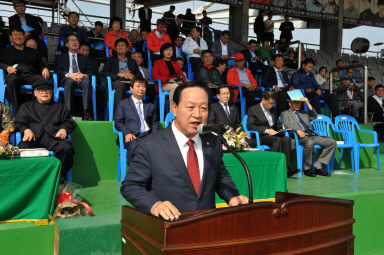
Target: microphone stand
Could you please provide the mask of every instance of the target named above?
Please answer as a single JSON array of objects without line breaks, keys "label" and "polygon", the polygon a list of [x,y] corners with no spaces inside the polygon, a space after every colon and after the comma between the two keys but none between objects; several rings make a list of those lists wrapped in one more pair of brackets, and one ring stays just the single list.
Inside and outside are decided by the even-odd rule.
[{"label": "microphone stand", "polygon": [[249,204],[252,204],[253,202],[253,190],[250,172],[248,167],[244,160],[238,155],[238,153],[233,150],[228,144],[226,140],[223,136],[223,133],[218,133],[218,135],[220,138],[221,142],[239,161],[242,165],[246,173],[248,184],[249,200]]}]

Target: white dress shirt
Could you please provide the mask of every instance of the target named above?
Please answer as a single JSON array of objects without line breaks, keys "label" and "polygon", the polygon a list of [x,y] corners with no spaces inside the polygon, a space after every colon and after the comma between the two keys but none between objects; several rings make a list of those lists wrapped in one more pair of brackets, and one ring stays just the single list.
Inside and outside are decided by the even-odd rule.
[{"label": "white dress shirt", "polygon": [[282,74],[280,69],[281,76],[281,78],[278,72],[280,70],[278,69],[274,67],[273,67],[275,71],[277,79],[277,83],[278,81],[277,86],[279,88],[284,88],[284,81],[281,80]]},{"label": "white dress shirt", "polygon": [[195,57],[200,58],[200,53],[193,53],[194,49],[200,49],[202,53],[203,50],[207,50],[208,48],[207,44],[204,39],[200,37],[200,48],[199,46],[195,40],[191,37],[187,37],[184,42],[182,46],[182,49],[184,53],[189,54],[190,57]]},{"label": "white dress shirt", "polygon": [[148,8],[144,7],[145,17],[147,21],[148,19]]},{"label": "white dress shirt", "polygon": [[380,98],[376,95],[371,96],[378,102],[381,107],[383,107],[383,98]]},{"label": "white dress shirt", "polygon": [[269,110],[265,109],[262,104],[261,102],[260,105],[264,113],[264,114],[268,121],[270,127],[272,127],[274,123],[273,122],[272,116]]},{"label": "white dress shirt", "polygon": [[271,20],[268,19],[264,21],[265,28],[266,28],[270,26],[271,26],[270,28],[265,30],[265,32],[273,32],[274,26],[274,22]]},{"label": "white dress shirt", "polygon": [[[173,121],[172,126],[172,131],[175,136],[177,143],[182,155],[186,168],[187,166],[187,155],[189,148],[190,147],[186,144],[189,140],[189,138],[185,136],[185,135],[178,130]],[[198,160],[199,169],[200,175],[200,180],[202,180],[204,167],[204,160],[202,146],[202,142],[200,137],[198,133],[191,139],[194,141],[194,146]]]},{"label": "white dress shirt", "polygon": [[[223,103],[219,101],[225,112],[226,112],[226,107],[224,103],[223,105]],[[228,104],[226,104],[228,108],[228,113],[230,117],[230,109]]]},{"label": "white dress shirt", "polygon": [[222,51],[222,56],[228,56],[228,44],[223,44],[221,40],[220,40]]},{"label": "white dress shirt", "polygon": [[143,105],[143,100],[137,100],[134,96],[131,96],[133,101],[135,105],[136,110],[137,112],[138,103],[139,101],[141,102],[140,107],[141,111],[143,116],[142,116],[144,120],[145,131],[148,132],[150,129],[147,124],[145,120],[144,110]]}]

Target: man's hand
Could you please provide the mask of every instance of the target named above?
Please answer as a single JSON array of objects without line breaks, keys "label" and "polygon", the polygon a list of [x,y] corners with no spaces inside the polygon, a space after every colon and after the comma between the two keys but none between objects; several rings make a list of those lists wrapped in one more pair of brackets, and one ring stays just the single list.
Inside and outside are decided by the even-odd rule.
[{"label": "man's hand", "polygon": [[126,71],[125,74],[125,79],[133,79],[134,78],[133,74],[129,71]]},{"label": "man's hand", "polygon": [[56,133],[55,137],[58,138],[59,138],[63,139],[67,137],[67,131],[65,129],[61,129]]},{"label": "man's hand", "polygon": [[13,66],[8,66],[7,69],[7,73],[10,74],[16,74],[17,73],[17,69],[12,67]]},{"label": "man's hand", "polygon": [[362,103],[362,101],[361,100],[357,100],[357,103]]},{"label": "man's hand", "polygon": [[229,202],[229,205],[232,206],[237,206],[243,204],[248,204],[249,202],[249,198],[246,197],[242,195],[237,196],[233,197],[232,197]]},{"label": "man's hand", "polygon": [[80,73],[70,73],[72,74],[68,74],[68,77],[75,81],[76,82],[81,82],[82,78],[82,74]]},{"label": "man's hand", "polygon": [[125,142],[127,143],[134,139],[136,139],[136,137],[132,134],[127,134],[125,137]]},{"label": "man's hand", "polygon": [[280,92],[282,89],[276,86],[275,85],[274,92],[276,93]]},{"label": "man's hand", "polygon": [[322,94],[322,93],[321,89],[317,89],[316,92],[320,97]]},{"label": "man's hand", "polygon": [[253,91],[257,88],[255,87],[251,84],[245,84],[244,87],[249,90],[252,91]]},{"label": "man's hand", "polygon": [[193,53],[199,54],[201,51],[199,48],[197,48],[193,50]]},{"label": "man's hand", "polygon": [[158,217],[160,216],[166,220],[172,220],[170,221],[177,220],[181,214],[179,211],[170,201],[166,201],[162,202],[159,201],[153,205],[150,211],[153,215]]},{"label": "man's hand", "polygon": [[224,54],[221,58],[225,60],[228,60],[229,58],[229,56],[225,55]]},{"label": "man's hand", "polygon": [[308,88],[309,89],[305,89],[305,92],[309,92],[308,93],[312,92],[312,89]]},{"label": "man's hand", "polygon": [[296,133],[298,134],[299,138],[304,138],[306,136],[305,132],[304,132],[301,130],[297,130]]},{"label": "man's hand", "polygon": [[24,131],[24,135],[22,141],[36,141],[36,139],[34,133],[31,131],[33,130],[27,129]]},{"label": "man's hand", "polygon": [[125,72],[121,72],[117,73],[117,76],[120,77],[125,78]]},{"label": "man's hand", "polygon": [[274,135],[278,133],[278,132],[273,129],[266,129],[265,133],[269,135]]},{"label": "man's hand", "polygon": [[209,87],[213,86],[213,84],[211,83],[207,83],[206,86]]},{"label": "man's hand", "polygon": [[46,80],[48,80],[50,76],[50,72],[49,72],[48,68],[44,68],[42,71],[42,77]]}]

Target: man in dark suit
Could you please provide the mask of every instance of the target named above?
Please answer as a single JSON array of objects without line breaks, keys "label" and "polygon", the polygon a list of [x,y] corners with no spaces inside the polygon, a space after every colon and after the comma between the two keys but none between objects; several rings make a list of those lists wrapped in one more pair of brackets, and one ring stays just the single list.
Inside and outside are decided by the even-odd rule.
[{"label": "man in dark suit", "polygon": [[262,95],[262,100],[260,103],[249,108],[247,113],[248,117],[247,126],[249,130],[256,130],[259,134],[261,144],[268,145],[271,149],[271,151],[277,152],[284,153],[286,157],[287,172],[287,176],[290,177],[299,170],[291,168],[290,159],[290,155],[292,148],[293,143],[291,143],[291,139],[285,136],[284,137],[284,133],[278,134],[278,132],[282,127],[275,109],[273,106],[276,100],[276,94],[272,91],[265,91]]},{"label": "man in dark suit", "polygon": [[17,0],[13,1],[13,6],[17,14],[13,15],[14,16],[9,17],[9,26],[11,31],[14,28],[22,28],[23,25],[27,26],[34,29],[30,31],[25,29],[25,33],[26,37],[32,37],[36,39],[40,37],[39,36],[42,32],[42,30],[40,26],[36,17],[32,15],[28,14],[25,13],[26,8],[25,4],[25,0]]},{"label": "man in dark suit", "polygon": [[143,138],[152,133],[157,131],[158,127],[158,123],[156,119],[156,114],[154,104],[144,102],[143,98],[146,92],[146,87],[147,83],[143,78],[138,78],[130,83],[131,96],[121,101],[117,107],[114,117],[115,125],[116,129],[123,132],[124,138],[124,145],[127,150],[127,163],[129,164],[138,142]]},{"label": "man in dark suit", "polygon": [[179,36],[182,29],[182,27],[181,27],[184,21],[184,17],[183,14],[178,14],[176,18],[176,20],[172,20],[168,25],[167,23],[167,32],[170,37],[172,42]]},{"label": "man in dark suit", "polygon": [[129,46],[128,42],[123,37],[115,41],[115,49],[117,56],[110,57],[105,64],[103,72],[105,76],[110,76],[112,80],[112,88],[115,89],[114,104],[114,110],[120,101],[125,97],[128,86],[129,81],[134,78],[142,78],[142,75],[137,65],[135,60],[127,56]]},{"label": "man in dark suit", "polygon": [[221,58],[227,61],[234,55],[234,53],[232,45],[229,41],[230,37],[230,32],[226,30],[221,33],[220,40],[215,41],[212,45],[212,49],[213,55],[216,59]]},{"label": "man in dark suit", "polygon": [[[317,175],[328,176],[332,175],[322,169],[322,164],[327,165],[334,155],[334,152],[336,148],[336,141],[328,137],[320,136],[313,132],[310,126],[310,121],[317,118],[317,113],[306,97],[302,97],[299,101],[289,101],[290,109],[285,111],[281,115],[282,123],[286,129],[290,129],[296,132],[299,139],[300,145],[304,146],[304,150],[303,154],[304,160],[304,174],[311,177],[315,177]],[[313,149],[316,144],[322,146],[322,151],[315,163],[313,163]],[[302,109],[302,101],[306,104],[310,112],[308,113]]]},{"label": "man in dark suit", "polygon": [[140,210],[168,220],[178,219],[180,212],[210,208],[215,208],[215,192],[231,206],[248,203],[248,198],[240,195],[223,163],[221,145],[217,137],[211,134],[199,135],[197,131],[198,124],[206,123],[208,115],[208,93],[206,87],[194,84],[177,86],[173,97],[172,108],[175,118],[172,124],[167,128],[145,138],[139,143],[134,153],[129,169],[121,188],[121,194],[134,206]]},{"label": "man in dark suit", "polygon": [[233,105],[229,106],[230,96],[230,91],[228,86],[221,86],[217,88],[217,97],[220,101],[209,105],[208,124],[227,124],[231,126],[235,130],[241,126],[240,114],[237,107]]},{"label": "man in dark suit", "polygon": [[286,38],[287,42],[290,42],[292,39],[292,31],[294,31],[294,26],[292,22],[290,21],[289,20],[289,16],[287,15],[284,16],[285,21],[280,24],[279,30],[281,31],[280,38]]},{"label": "man in dark suit", "polygon": [[265,72],[262,77],[262,85],[265,87],[272,88],[276,94],[277,106],[277,114],[280,115],[280,113],[288,109],[287,97],[288,99],[287,91],[289,88],[289,82],[288,75],[284,70],[283,72],[284,59],[282,55],[276,55],[274,62],[273,67],[268,68]]},{"label": "man in dark suit", "polygon": [[59,84],[64,87],[64,98],[65,104],[70,112],[74,113],[73,106],[73,90],[76,86],[76,88],[81,88],[82,92],[83,114],[83,120],[90,120],[91,116],[89,111],[90,109],[91,89],[91,77],[94,70],[94,66],[87,56],[82,55],[78,53],[80,44],[76,35],[68,35],[66,43],[66,47],[68,48],[68,52],[57,56],[56,60],[55,71],[58,75],[60,81]]},{"label": "man in dark suit", "polygon": [[381,84],[379,84],[375,86],[375,93],[374,95],[369,97],[368,100],[368,111],[372,113],[373,113],[373,117],[372,121],[375,122],[380,122],[374,125],[374,129],[378,134],[378,136],[379,140],[383,141],[384,139],[384,105],[383,100],[384,90],[384,86]]},{"label": "man in dark suit", "polygon": [[143,3],[144,6],[140,8],[139,9],[140,28],[142,31],[143,29],[149,32],[151,31],[151,25],[152,11],[153,10],[148,7],[148,0],[144,0]]},{"label": "man in dark suit", "polygon": [[194,79],[202,85],[204,85],[208,87],[216,86],[225,85],[225,81],[223,82],[222,78],[219,71],[214,67],[213,62],[214,61],[212,52],[209,50],[203,50],[201,56],[203,64],[198,70],[195,74],[195,75]]},{"label": "man in dark suit", "polygon": [[0,68],[5,69],[7,74],[4,82],[7,84],[7,90],[10,102],[14,106],[16,111],[18,110],[21,104],[20,91],[20,86],[24,84],[32,84],[35,82],[44,78],[49,80],[49,71],[43,63],[42,58],[37,50],[25,47],[25,32],[20,28],[13,28],[11,31],[10,38],[13,43],[13,46],[9,48],[3,48],[0,53]]},{"label": "man in dark suit", "polygon": [[249,65],[249,69],[251,70],[253,75],[257,75],[257,70],[259,69],[263,72],[267,67],[262,62],[262,58],[260,58],[259,53],[260,52],[256,50],[257,44],[257,42],[253,39],[248,42],[248,46],[247,49],[244,49],[240,52],[243,53],[245,60],[248,64]]}]

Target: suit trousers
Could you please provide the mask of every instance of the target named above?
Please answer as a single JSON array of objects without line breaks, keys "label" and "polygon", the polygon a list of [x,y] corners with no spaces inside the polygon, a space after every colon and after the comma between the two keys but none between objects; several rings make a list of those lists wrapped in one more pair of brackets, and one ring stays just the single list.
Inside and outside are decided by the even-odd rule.
[{"label": "suit trousers", "polygon": [[201,59],[202,58],[194,57],[190,57],[190,61],[192,72],[194,72],[196,74],[198,71],[200,67],[202,62]]},{"label": "suit trousers", "polygon": [[246,107],[247,109],[255,104],[256,104],[255,97],[260,97],[261,99],[262,92],[258,90],[257,89],[252,91],[247,89],[244,87],[242,88],[243,96],[245,97],[246,101]]},{"label": "suit trousers", "polygon": [[317,161],[323,164],[329,164],[329,163],[333,156],[336,148],[336,141],[328,137],[318,136],[306,136],[306,137],[299,139],[299,143],[304,146],[304,153],[303,153],[305,163],[309,166],[313,166],[313,149],[316,144],[322,146],[322,151]]},{"label": "suit trousers", "polygon": [[114,102],[114,109],[117,109],[117,106],[121,100],[123,100],[126,95],[126,91],[129,89],[129,85],[128,83],[117,80],[113,81],[112,82],[112,88],[115,89]]},{"label": "suit trousers", "polygon": [[49,136],[45,131],[38,140],[34,141],[21,141],[18,145],[20,149],[36,148],[40,148],[42,147],[54,152],[54,156],[60,160],[62,165],[61,172],[62,179],[66,179],[66,176],[69,170],[72,168],[73,164],[74,149],[71,143],[68,139],[60,139]]},{"label": "suit trousers", "polygon": [[271,151],[276,152],[284,153],[286,157],[286,163],[287,167],[290,167],[290,162],[291,142],[291,138],[290,138],[283,136],[283,137],[268,135],[262,135],[264,136],[260,136],[260,143],[264,145],[268,145],[271,149]]},{"label": "suit trousers", "polygon": [[11,74],[6,78],[5,82],[7,85],[7,90],[10,102],[15,108],[16,112],[18,110],[22,103],[20,97],[20,89],[21,85],[28,84],[32,84],[40,80],[43,80],[43,77],[41,75],[37,75],[22,73],[18,74]]},{"label": "suit trousers", "polygon": [[137,138],[130,141],[131,142],[124,143],[125,150],[126,148],[127,150],[127,156],[126,154],[127,160],[127,165],[129,165],[134,155],[134,152],[136,148],[138,143],[140,140],[148,135],[147,133],[140,133],[135,137]]},{"label": "suit trousers", "polygon": [[65,104],[69,110],[73,113],[73,92],[74,88],[80,88],[82,91],[82,96],[83,110],[88,112],[89,111],[89,107],[91,96],[91,83],[89,78],[85,78],[79,83],[78,83],[70,78],[69,77],[65,77],[62,81],[62,85],[64,88],[64,98]]},{"label": "suit trousers", "polygon": [[335,95],[328,93],[330,92],[323,93],[320,97],[315,91],[311,91],[310,93],[306,92],[306,96],[307,96],[310,101],[311,99],[311,104],[316,111],[317,113],[321,113],[320,102],[320,100],[324,100],[332,112],[332,113],[334,117],[338,115],[340,115],[339,106],[338,100],[337,99]]}]

